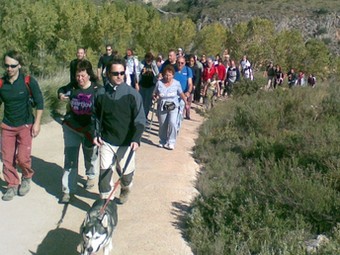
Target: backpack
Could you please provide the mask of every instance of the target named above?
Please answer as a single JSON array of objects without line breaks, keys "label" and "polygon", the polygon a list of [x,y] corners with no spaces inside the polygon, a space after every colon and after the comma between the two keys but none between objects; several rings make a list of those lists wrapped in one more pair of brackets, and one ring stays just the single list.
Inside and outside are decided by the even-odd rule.
[{"label": "backpack", "polygon": [[139,82],[141,86],[145,88],[149,88],[156,84],[157,80],[154,69],[154,64],[152,61],[150,64],[142,63],[143,65],[143,67],[140,72]]},{"label": "backpack", "polygon": [[[37,106],[36,105],[36,103],[35,103],[33,98],[32,93],[30,86],[30,81],[31,77],[28,75],[26,75],[24,79],[25,81],[26,88],[28,89],[29,95],[29,104],[33,107]],[[0,78],[0,89],[2,88],[3,84],[3,80],[4,79]]]}]

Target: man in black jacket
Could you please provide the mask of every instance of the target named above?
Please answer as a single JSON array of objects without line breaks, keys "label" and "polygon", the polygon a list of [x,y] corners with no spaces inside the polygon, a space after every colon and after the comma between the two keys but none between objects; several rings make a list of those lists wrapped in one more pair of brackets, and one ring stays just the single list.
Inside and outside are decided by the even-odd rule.
[{"label": "man in black jacket", "polygon": [[106,53],[101,56],[98,62],[97,69],[97,73],[98,79],[103,81],[103,83],[104,85],[107,79],[106,74],[106,69],[105,71],[106,66],[109,62],[113,60],[114,56],[112,45],[108,44],[107,46],[106,44]]},{"label": "man in black jacket", "polygon": [[132,183],[135,167],[135,151],[139,148],[142,135],[146,122],[141,96],[136,90],[129,86],[124,82],[125,74],[125,61],[122,59],[115,59],[106,66],[106,73],[108,81],[103,88],[99,89],[95,101],[92,130],[94,137],[94,144],[100,147],[100,165],[99,190],[102,198],[107,200],[113,188],[112,183],[112,178],[113,170],[119,165],[122,171],[120,201],[122,203],[126,202]]},{"label": "man in black jacket", "polygon": [[78,85],[77,84],[76,77],[77,66],[79,62],[80,61],[86,58],[86,49],[82,47],[77,48],[76,59],[72,60],[70,63],[70,83],[74,86]]}]

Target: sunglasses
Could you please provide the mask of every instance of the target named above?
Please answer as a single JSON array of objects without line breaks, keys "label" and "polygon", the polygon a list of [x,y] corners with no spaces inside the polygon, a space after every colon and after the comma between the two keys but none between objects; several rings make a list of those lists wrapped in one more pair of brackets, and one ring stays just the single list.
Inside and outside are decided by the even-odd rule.
[{"label": "sunglasses", "polygon": [[19,64],[14,65],[4,64],[5,68],[9,68],[9,67],[13,69],[17,67]]},{"label": "sunglasses", "polygon": [[121,76],[125,75],[125,71],[120,71],[122,72],[111,72],[111,75],[116,76],[121,75]]}]

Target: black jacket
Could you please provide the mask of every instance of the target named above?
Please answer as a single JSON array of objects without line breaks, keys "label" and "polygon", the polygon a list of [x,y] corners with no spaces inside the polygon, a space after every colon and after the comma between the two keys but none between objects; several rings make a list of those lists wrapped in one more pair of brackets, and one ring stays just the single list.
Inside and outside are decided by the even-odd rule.
[{"label": "black jacket", "polygon": [[106,142],[115,146],[129,146],[131,142],[136,142],[139,144],[146,124],[146,120],[141,97],[139,93],[133,88],[124,83],[118,86],[113,87],[110,83],[107,83],[104,88],[98,89],[95,99],[94,111],[92,125],[92,131],[94,136],[99,136]]}]

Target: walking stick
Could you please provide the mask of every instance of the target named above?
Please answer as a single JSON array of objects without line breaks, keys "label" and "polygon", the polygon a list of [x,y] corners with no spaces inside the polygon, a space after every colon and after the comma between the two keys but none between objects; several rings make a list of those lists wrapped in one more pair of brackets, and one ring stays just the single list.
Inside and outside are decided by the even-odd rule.
[{"label": "walking stick", "polygon": [[150,132],[152,127],[153,121],[154,113],[156,110],[156,108],[157,100],[154,100],[152,106],[151,110],[152,110],[151,118],[148,131]]}]

